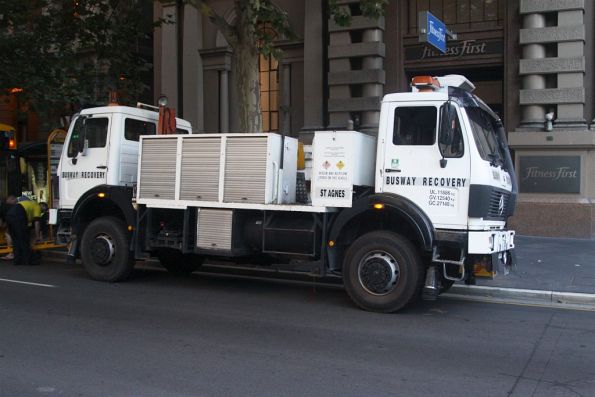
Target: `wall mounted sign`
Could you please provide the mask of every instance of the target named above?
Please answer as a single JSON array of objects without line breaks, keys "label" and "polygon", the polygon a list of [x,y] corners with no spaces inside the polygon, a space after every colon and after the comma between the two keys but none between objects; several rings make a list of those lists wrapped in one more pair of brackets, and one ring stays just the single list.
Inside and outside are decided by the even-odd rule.
[{"label": "wall mounted sign", "polygon": [[425,44],[412,46],[405,48],[405,61],[416,61],[428,59],[453,58],[465,58],[483,55],[503,55],[503,40],[464,40],[462,41],[452,41],[448,43],[445,53],[441,53],[430,46]]},{"label": "wall mounted sign", "polygon": [[446,52],[447,31],[446,26],[443,22],[428,11],[423,11],[419,13],[419,42],[426,43],[434,47],[443,53]]},{"label": "wall mounted sign", "polygon": [[580,156],[520,156],[518,170],[519,174],[520,190],[521,193],[580,193],[580,184],[581,160]]}]

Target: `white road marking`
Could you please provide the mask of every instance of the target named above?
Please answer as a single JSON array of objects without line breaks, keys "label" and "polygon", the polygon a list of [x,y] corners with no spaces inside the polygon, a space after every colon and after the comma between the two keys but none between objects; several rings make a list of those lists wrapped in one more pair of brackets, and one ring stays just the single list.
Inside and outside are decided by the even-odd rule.
[{"label": "white road marking", "polygon": [[0,278],[0,281],[11,283],[22,284],[35,286],[52,288],[56,288],[58,286],[53,285],[37,283],[21,281],[17,280],[6,279]]}]

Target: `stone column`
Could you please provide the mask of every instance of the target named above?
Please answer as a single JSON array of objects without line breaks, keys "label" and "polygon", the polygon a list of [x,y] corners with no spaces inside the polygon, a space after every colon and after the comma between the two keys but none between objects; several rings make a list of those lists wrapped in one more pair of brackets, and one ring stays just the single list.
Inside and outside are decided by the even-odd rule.
[{"label": "stone column", "polygon": [[[362,112],[361,129],[364,130],[376,130],[378,127],[380,115],[380,109],[372,111],[369,110]],[[384,85],[380,82],[371,82],[363,85],[363,97],[382,97],[384,93]],[[362,66],[364,70],[383,70],[384,66],[383,57],[377,56],[367,56],[363,58],[363,64]],[[363,35],[363,42],[374,42],[379,43],[383,42],[383,31],[379,29],[367,29]]]},{"label": "stone column", "polygon": [[[385,75],[384,67],[385,47],[383,41],[384,37],[385,21],[383,17],[375,21],[358,14],[353,16],[350,26],[339,26],[330,17],[329,22],[329,32],[330,40],[328,49],[329,61],[329,71],[328,75],[329,95],[328,105],[329,119],[329,128],[338,129],[345,129],[351,119],[354,123],[354,127],[361,131],[373,134],[377,132],[381,99],[384,93]],[[341,0],[339,3],[347,13],[357,8],[359,2],[355,0]]]},{"label": "stone column", "polygon": [[220,107],[219,109],[220,121],[219,119],[220,131],[222,133],[229,133],[229,74],[228,70],[219,70],[219,85],[220,89],[219,98]]},{"label": "stone column", "polygon": [[[584,116],[584,102],[570,103],[558,104],[556,117],[555,128],[558,128],[567,130],[571,129],[586,130],[587,126]],[[571,88],[580,88],[584,87],[584,71],[572,72],[566,71],[562,71],[557,74],[557,88],[562,89]],[[558,58],[573,59],[584,57],[584,41],[557,42],[558,54]],[[558,27],[578,27],[583,25],[583,16],[584,10],[558,11]]]},{"label": "stone column", "polygon": [[[525,105],[522,110],[521,128],[535,128],[542,129],[545,121],[545,106],[533,104],[531,105]],[[544,44],[527,44],[523,46],[522,53],[523,59],[542,59],[546,57],[546,52]],[[523,77],[523,89],[527,90],[546,89],[546,83],[545,76],[540,74],[531,74]],[[529,14],[524,16],[523,21],[523,28],[527,29],[542,28],[546,26],[545,14]]]},{"label": "stone column", "polygon": [[304,0],[305,21],[304,44],[304,125],[302,129],[305,131],[312,131],[324,129],[323,108],[324,95],[323,92],[323,75],[324,71],[323,48],[323,38],[326,34],[323,30],[323,15],[322,4],[320,0]]},{"label": "stone column", "polygon": [[[342,110],[332,105],[329,109],[329,127],[336,129],[345,129],[351,117],[349,111],[345,106]],[[332,76],[329,80],[329,99],[333,101],[348,101],[351,97],[351,93],[349,81],[342,84],[334,84]],[[329,73],[350,73],[351,69],[351,63],[349,57],[329,59]],[[329,47],[348,47],[352,44],[350,35],[348,31],[342,31],[340,32],[332,32],[330,36]]]},{"label": "stone column", "polygon": [[[161,44],[160,52],[160,56],[158,69],[161,74],[157,77],[161,92],[155,92],[156,99],[162,94],[167,96],[169,101],[169,106],[176,108],[178,100],[178,77],[179,79],[176,62],[177,58],[176,33],[175,24],[162,24],[159,30],[160,35],[159,40]],[[174,15],[177,19],[175,2],[164,4],[162,10],[162,15]]]}]

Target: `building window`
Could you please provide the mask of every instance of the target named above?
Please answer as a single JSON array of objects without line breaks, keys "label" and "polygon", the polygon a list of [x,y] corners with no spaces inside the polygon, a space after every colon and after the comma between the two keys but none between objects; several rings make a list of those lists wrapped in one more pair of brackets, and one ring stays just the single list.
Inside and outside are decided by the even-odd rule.
[{"label": "building window", "polygon": [[260,92],[260,100],[263,123],[263,132],[279,131],[279,77],[278,60],[272,56],[266,57],[261,54],[259,60]]}]

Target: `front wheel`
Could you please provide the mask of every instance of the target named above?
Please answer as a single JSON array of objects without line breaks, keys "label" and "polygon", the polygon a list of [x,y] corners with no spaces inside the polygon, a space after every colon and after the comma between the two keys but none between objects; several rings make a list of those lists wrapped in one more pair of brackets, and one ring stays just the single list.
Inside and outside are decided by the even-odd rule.
[{"label": "front wheel", "polygon": [[343,274],[346,291],[357,305],[366,310],[381,312],[396,312],[419,297],[424,277],[424,268],[418,250],[405,238],[392,232],[385,231],[369,232],[358,238],[348,249],[345,256],[343,266]]},{"label": "front wheel", "polygon": [[134,259],[130,249],[130,242],[127,230],[126,225],[121,219],[114,217],[102,217],[94,220],[88,225],[83,234],[81,244],[81,257],[84,268],[93,279],[112,282],[124,280],[131,274],[134,266]]}]

